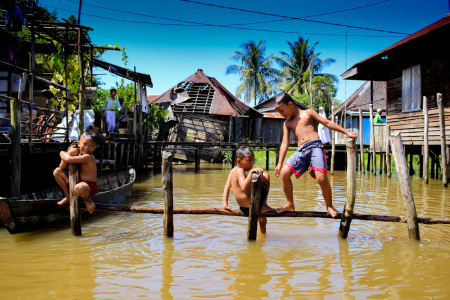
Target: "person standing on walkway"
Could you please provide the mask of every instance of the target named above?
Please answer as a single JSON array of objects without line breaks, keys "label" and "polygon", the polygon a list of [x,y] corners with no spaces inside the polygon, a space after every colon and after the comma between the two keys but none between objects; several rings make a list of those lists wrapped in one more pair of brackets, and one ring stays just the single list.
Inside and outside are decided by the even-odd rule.
[{"label": "person standing on walkway", "polygon": [[374,118],[373,123],[376,124],[380,124],[385,122],[382,119],[381,112],[382,114],[382,110],[383,109],[379,108],[377,109],[377,113],[375,117]]},{"label": "person standing on walkway", "polygon": [[118,100],[116,98],[117,93],[116,89],[111,89],[110,92],[111,97],[107,97],[103,105],[103,111],[104,115],[106,118],[106,133],[114,131],[115,127],[115,118],[116,110],[120,110],[120,104]]}]

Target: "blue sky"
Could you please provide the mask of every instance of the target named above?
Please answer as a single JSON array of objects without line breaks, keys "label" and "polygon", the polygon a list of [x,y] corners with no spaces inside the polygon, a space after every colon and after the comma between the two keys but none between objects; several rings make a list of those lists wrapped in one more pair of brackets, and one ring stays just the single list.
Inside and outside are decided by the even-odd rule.
[{"label": "blue sky", "polygon": [[[130,0],[126,1],[110,0],[82,0],[81,24],[95,29],[90,35],[95,45],[122,45],[129,56],[127,68],[132,69],[136,66],[138,72],[150,74],[155,87],[147,90],[149,95],[159,95],[202,68],[206,75],[214,77],[234,94],[240,83],[238,75],[225,75],[226,66],[236,63],[230,59],[244,41],[266,41],[267,54],[279,55],[280,51],[289,51],[287,41],[294,42],[300,35],[308,39],[313,43],[317,42],[316,51],[321,53],[321,59],[333,58],[337,61],[322,71],[339,76],[354,64],[380,51],[407,36],[398,34],[282,18],[277,16],[259,14],[197,4],[180,0]],[[449,11],[449,0],[443,0],[358,0],[274,1],[217,1],[197,0],[200,2],[295,18],[306,17],[310,20],[403,33],[413,33],[445,16]],[[39,4],[58,13],[58,18],[65,18],[73,13],[77,15],[79,3],[77,0],[39,0]],[[359,81],[345,81],[340,78],[337,98],[341,101],[350,96],[363,82]],[[109,51],[102,56],[105,61],[123,66],[121,52]],[[105,90],[122,78],[113,75],[101,76]],[[244,24],[235,27],[258,29],[267,31],[248,30],[213,26],[200,26],[196,23],[219,25]],[[98,70],[94,73],[106,74],[104,70]],[[256,24],[247,23],[264,22]],[[347,44],[345,37],[347,31]]]}]

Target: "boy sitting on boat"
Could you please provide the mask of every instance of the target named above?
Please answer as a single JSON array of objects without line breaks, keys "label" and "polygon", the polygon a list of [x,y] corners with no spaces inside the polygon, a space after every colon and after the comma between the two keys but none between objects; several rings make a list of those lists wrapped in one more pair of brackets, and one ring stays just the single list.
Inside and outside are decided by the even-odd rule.
[{"label": "boy sitting on boat", "polygon": [[[262,212],[275,211],[267,205],[267,198],[270,187],[270,178],[268,173],[263,171],[261,168],[252,168],[254,163],[255,158],[252,150],[246,147],[240,147],[236,152],[236,157],[237,166],[231,170],[224,188],[223,197],[223,208],[226,210],[232,211],[231,207],[228,204],[229,191],[232,187],[233,193],[241,211],[248,217],[249,212],[251,192],[252,173],[263,174],[262,181],[261,198],[260,196],[259,210]],[[261,217],[258,219],[259,223],[259,229],[261,233],[266,233],[266,225],[267,221],[265,217]]]},{"label": "boy sitting on boat", "polygon": [[94,155],[92,154],[98,146],[98,138],[96,134],[86,131],[83,134],[77,144],[70,147],[68,151],[61,151],[60,156],[62,161],[59,167],[55,169],[53,173],[58,184],[62,189],[67,197],[57,203],[59,206],[69,202],[69,178],[68,173],[64,170],[67,166],[68,163],[76,163],[80,164],[80,182],[76,184],[74,189],[77,196],[83,199],[87,209],[91,214],[95,209],[95,205],[91,199],[97,192],[97,169]]}]

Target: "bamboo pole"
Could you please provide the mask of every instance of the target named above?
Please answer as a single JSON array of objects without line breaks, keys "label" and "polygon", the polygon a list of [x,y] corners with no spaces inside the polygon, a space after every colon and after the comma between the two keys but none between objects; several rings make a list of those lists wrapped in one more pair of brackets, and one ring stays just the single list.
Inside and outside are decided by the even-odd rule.
[{"label": "bamboo pole", "polygon": [[403,200],[403,204],[405,209],[408,226],[408,231],[410,239],[420,240],[420,235],[416,211],[411,185],[410,179],[408,174],[408,170],[406,158],[403,149],[402,139],[399,132],[395,132],[391,134],[392,153],[393,151],[394,156],[398,179],[399,182]]},{"label": "bamboo pole", "polygon": [[356,158],[355,154],[356,150],[356,141],[352,138],[346,140],[347,156],[347,196],[343,214],[341,215],[341,219],[339,231],[339,236],[342,238],[347,238],[350,227],[356,195],[356,167],[355,169],[356,162]]},{"label": "bamboo pole", "polygon": [[[335,154],[335,133],[332,129],[332,146],[331,161],[330,172],[332,176],[334,174],[334,170]],[[334,123],[335,119],[335,115],[334,106],[333,104],[332,111],[332,120]]]},{"label": "bamboo pole", "polygon": [[163,175],[162,180],[164,191],[164,201],[165,205],[164,210],[164,235],[168,237],[173,237],[174,226],[173,223],[173,170],[172,168],[173,156],[171,151],[163,151]]},{"label": "bamboo pole", "polygon": [[443,182],[443,183],[446,188],[448,183],[447,162],[446,145],[445,124],[445,118],[444,107],[442,101],[442,95],[441,93],[437,93],[437,102],[439,113],[440,128],[441,150],[441,166]]},{"label": "bamboo pole", "polygon": [[390,125],[386,125],[386,171],[388,178],[391,178],[392,173],[391,172],[391,161],[390,137]]},{"label": "bamboo pole", "polygon": [[11,132],[10,136],[11,142],[11,191],[11,197],[15,197],[20,195],[21,171],[21,102],[23,93],[22,88],[22,84],[25,79],[25,73],[20,77],[19,84],[19,88],[18,95],[17,99],[10,100],[11,124]]},{"label": "bamboo pole", "polygon": [[360,169],[365,175],[364,151],[363,140],[363,122],[362,111],[363,110],[359,109],[359,131],[360,157]]},{"label": "bamboo pole", "polygon": [[248,224],[248,235],[247,233],[248,240],[256,240],[257,234],[258,220],[259,210],[259,206],[261,194],[261,188],[262,174],[257,174],[253,173],[252,177],[251,188],[251,197]]},{"label": "bamboo pole", "polygon": [[81,217],[79,204],[78,197],[75,192],[75,186],[79,181],[79,175],[78,166],[72,163],[68,164],[69,170],[69,190],[70,212],[70,218],[72,235],[77,236],[82,236],[81,223]]},{"label": "bamboo pole", "polygon": [[372,147],[372,173],[375,174],[376,174],[376,156],[375,139],[375,135],[373,119],[373,104],[369,104],[370,118],[370,132],[371,136],[370,138],[371,142],[370,143]]},{"label": "bamboo pole", "polygon": [[[137,213],[164,214],[164,207],[148,207],[117,204],[104,204],[96,203],[96,211],[128,212]],[[204,214],[246,217],[240,210],[236,210],[230,211],[219,208],[181,208],[173,207],[173,214],[200,215]],[[328,212],[312,211],[295,211],[291,212],[284,212],[279,214],[275,213],[259,213],[258,217],[274,217],[279,218],[283,217],[298,218],[318,218],[335,219]],[[403,223],[407,223],[406,217],[402,216],[393,216],[375,215],[354,213],[351,220],[355,219],[369,221]],[[450,224],[450,218],[418,218],[418,223],[427,224]],[[338,218],[342,216],[342,214],[338,214]]]}]

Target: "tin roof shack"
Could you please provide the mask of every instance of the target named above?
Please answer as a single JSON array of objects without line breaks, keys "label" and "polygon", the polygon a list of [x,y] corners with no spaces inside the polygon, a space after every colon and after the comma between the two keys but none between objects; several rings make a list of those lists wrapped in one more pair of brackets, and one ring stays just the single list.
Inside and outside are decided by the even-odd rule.
[{"label": "tin roof shack", "polygon": [[[248,138],[252,140],[258,135],[255,131],[256,124],[255,120],[262,117],[262,114],[239,100],[213,77],[206,76],[200,68],[196,73],[178,84],[156,98],[152,102],[163,106],[169,110],[169,120],[160,130],[159,140],[191,142],[205,142],[216,143],[242,140]],[[219,151],[211,151],[201,150],[201,159],[210,162],[218,157]],[[194,157],[193,151],[176,151],[175,158],[183,160],[193,161]]]},{"label": "tin roof shack", "polygon": [[428,98],[427,104],[429,117],[429,142],[431,150],[435,153],[440,153],[440,128],[436,97],[437,93],[442,93],[446,124],[446,140],[450,139],[450,90],[450,45],[447,41],[450,34],[450,16],[447,16],[368,58],[356,64],[342,75],[343,79],[350,80],[361,80],[386,81],[387,96],[386,101],[386,114],[387,122],[391,127],[391,131],[400,131],[403,142],[410,154],[420,154],[421,148],[424,143],[423,95]]},{"label": "tin roof shack", "polygon": [[[343,103],[335,110],[335,122],[348,130],[355,132],[358,136],[357,144],[359,141],[359,132],[360,128],[359,111],[361,108],[363,120],[363,145],[370,145],[370,119],[369,105],[372,101],[374,114],[375,116],[377,109],[382,109],[382,118],[385,123],[386,121],[386,82],[382,81],[373,81],[373,99],[371,99],[371,92],[370,81],[366,81]],[[375,135],[376,139],[375,144],[382,146],[384,152],[385,144],[384,136],[385,138],[385,124],[380,124],[375,126]],[[346,136],[335,131],[335,144],[345,144]]]},{"label": "tin roof shack", "polygon": [[[259,129],[260,135],[259,139],[263,142],[270,143],[279,143],[282,141],[283,131],[283,124],[285,120],[275,109],[275,96],[274,96],[256,105],[254,108],[264,115],[262,119],[261,118],[260,131]],[[293,135],[291,132],[291,140],[293,140]]]}]

